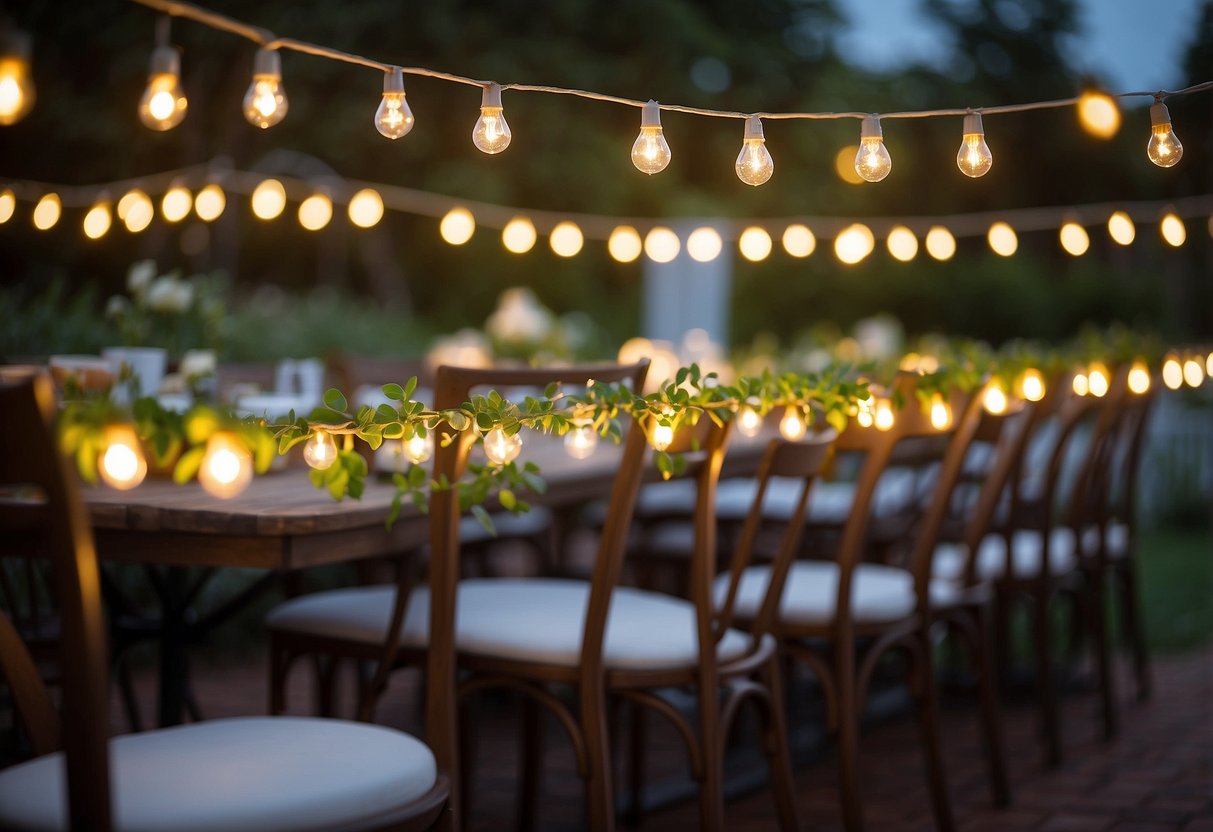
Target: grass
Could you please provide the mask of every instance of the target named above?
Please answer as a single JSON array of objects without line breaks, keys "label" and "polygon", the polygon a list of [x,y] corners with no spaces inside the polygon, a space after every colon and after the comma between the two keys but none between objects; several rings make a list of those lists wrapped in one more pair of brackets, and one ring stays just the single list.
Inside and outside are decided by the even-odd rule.
[{"label": "grass", "polygon": [[1185,652],[1213,642],[1213,530],[1197,531],[1170,528],[1142,531],[1139,543],[1140,582],[1147,636],[1152,649],[1160,654]]}]

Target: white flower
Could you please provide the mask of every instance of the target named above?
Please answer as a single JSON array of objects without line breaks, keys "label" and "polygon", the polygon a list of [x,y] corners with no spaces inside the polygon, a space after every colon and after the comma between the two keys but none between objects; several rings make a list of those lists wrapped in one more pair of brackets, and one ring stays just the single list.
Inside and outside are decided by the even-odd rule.
[{"label": "white flower", "polygon": [[153,311],[182,313],[189,309],[193,299],[193,288],[190,284],[180,280],[170,274],[158,278],[151,283],[146,292],[146,303]]},{"label": "white flower", "polygon": [[500,297],[497,310],[492,313],[486,322],[485,329],[494,338],[500,341],[510,343],[535,343],[544,340],[553,326],[553,314],[539,302],[531,290],[524,287],[515,287],[506,290]]},{"label": "white flower", "polygon": [[855,337],[859,344],[860,350],[865,359],[883,360],[901,354],[904,341],[903,328],[898,320],[888,315],[879,315],[858,321],[855,325]]},{"label": "white flower", "polygon": [[492,365],[491,351],[482,333],[472,329],[464,329],[453,335],[435,339],[427,355],[427,361],[434,367],[441,365],[472,367],[488,367]]},{"label": "white flower", "polygon": [[216,356],[214,350],[187,350],[182,357],[179,368],[181,375],[187,378],[208,376],[215,373],[217,368]]},{"label": "white flower", "polygon": [[156,267],[154,261],[147,259],[135,263],[129,268],[127,279],[127,288],[135,297],[142,297],[156,275]]}]

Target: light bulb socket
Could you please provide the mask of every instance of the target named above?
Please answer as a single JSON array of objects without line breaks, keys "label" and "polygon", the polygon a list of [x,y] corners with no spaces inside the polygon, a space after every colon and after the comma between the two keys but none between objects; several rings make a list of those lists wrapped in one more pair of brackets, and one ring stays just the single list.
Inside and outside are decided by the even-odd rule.
[{"label": "light bulb socket", "polygon": [[257,50],[254,60],[253,76],[271,76],[277,78],[281,78],[281,61],[279,53],[275,50],[262,47]]},{"label": "light bulb socket", "polygon": [[661,128],[660,109],[658,102],[654,100],[649,100],[643,107],[641,125],[642,128],[649,127]]},{"label": "light bulb socket", "polygon": [[162,45],[157,47],[152,51],[149,63],[149,75],[154,76],[165,75],[180,76],[180,61],[179,54],[174,47]]},{"label": "light bulb socket", "polygon": [[744,141],[756,140],[765,141],[763,126],[760,118],[756,116],[751,116],[746,119],[744,134]]},{"label": "light bulb socket", "polygon": [[874,114],[863,118],[861,125],[861,133],[860,137],[861,141],[865,139],[883,139],[883,133],[879,116]]},{"label": "light bulb socket", "polygon": [[982,121],[982,117],[980,113],[971,113],[964,116],[962,135],[984,135],[984,129]]},{"label": "light bulb socket", "polygon": [[383,91],[385,95],[390,94],[398,94],[403,95],[405,92],[403,80],[403,70],[399,67],[393,67],[385,73]]},{"label": "light bulb socket", "polygon": [[482,108],[495,108],[500,109],[503,107],[501,97],[502,89],[499,83],[491,82],[482,89]]},{"label": "light bulb socket", "polygon": [[1162,101],[1156,101],[1150,108],[1151,126],[1158,126],[1172,123],[1168,108]]}]

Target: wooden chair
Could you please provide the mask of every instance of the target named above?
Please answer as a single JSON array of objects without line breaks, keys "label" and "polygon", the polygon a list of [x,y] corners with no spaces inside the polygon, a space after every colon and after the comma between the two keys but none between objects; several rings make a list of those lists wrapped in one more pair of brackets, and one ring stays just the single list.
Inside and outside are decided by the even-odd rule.
[{"label": "wooden chair", "polygon": [[37,757],[0,771],[0,828],[109,830],[114,829],[422,829],[432,825],[446,803],[447,785],[426,745],[405,734],[384,728],[336,721],[292,718],[240,718],[215,721],[109,739],[105,642],[96,554],[87,516],[70,469],[57,450],[53,429],[55,398],[50,378],[40,375],[0,386],[0,409],[5,413],[5,429],[0,435],[0,536],[7,550],[35,546],[51,560],[61,623],[62,706],[59,715],[13,625],[0,615],[0,664]]}]

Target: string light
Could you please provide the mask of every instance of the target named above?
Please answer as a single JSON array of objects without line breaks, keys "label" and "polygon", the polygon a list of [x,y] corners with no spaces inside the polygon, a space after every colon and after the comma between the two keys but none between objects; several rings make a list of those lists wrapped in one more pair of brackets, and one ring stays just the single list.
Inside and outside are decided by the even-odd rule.
[{"label": "string light", "polygon": [[1107,225],[1109,234],[1113,241],[1122,246],[1129,246],[1135,240],[1135,226],[1128,214],[1123,211],[1116,211],[1109,217]]},{"label": "string light", "polygon": [[502,241],[505,248],[512,253],[521,254],[528,252],[533,248],[537,240],[537,234],[534,224],[528,219],[524,217],[515,217],[508,222],[502,232]]},{"label": "string light", "polygon": [[1072,389],[1075,395],[1080,396],[1086,396],[1090,391],[1089,383],[1087,375],[1081,371],[1077,371],[1072,378]]},{"label": "string light", "polygon": [[991,225],[987,233],[987,240],[990,247],[996,254],[1005,257],[1012,256],[1018,249],[1018,240],[1016,232],[1008,223],[1000,221]]},{"label": "string light", "polygon": [[582,460],[592,456],[598,444],[598,436],[592,424],[575,424],[565,436],[563,441],[564,447],[569,456],[575,459]]},{"label": "string light", "polygon": [[1168,212],[1160,222],[1160,233],[1164,240],[1170,245],[1174,247],[1179,247],[1183,245],[1187,238],[1186,228],[1182,220],[1172,212]]},{"label": "string light", "polygon": [[1213,377],[1213,351],[1210,351],[1206,358],[1206,375],[1208,376]]},{"label": "string light", "polygon": [[1084,228],[1076,222],[1068,221],[1062,225],[1059,231],[1060,244],[1066,252],[1076,257],[1085,254],[1089,247],[1090,242],[1088,234]]},{"label": "string light", "polygon": [[277,124],[286,116],[289,104],[281,79],[281,59],[277,51],[262,47],[255,54],[252,80],[243,100],[243,111],[246,118],[253,126],[265,129]]},{"label": "string light", "polygon": [[637,230],[630,226],[619,226],[613,229],[608,239],[608,251],[614,260],[621,263],[629,263],[635,261],[643,251],[644,245]]},{"label": "string light", "polygon": [[1006,412],[1008,405],[1008,399],[1005,391],[1001,383],[996,380],[993,380],[987,384],[982,396],[982,406],[989,413],[993,415],[1000,415]]},{"label": "string light", "polygon": [[803,258],[810,256],[816,248],[816,237],[808,227],[802,224],[792,224],[787,227],[782,236],[782,244],[786,252],[792,257]]},{"label": "string light", "polygon": [[873,417],[873,422],[877,430],[884,432],[891,430],[894,426],[895,422],[895,416],[892,404],[888,399],[881,398],[876,401]]},{"label": "string light", "polygon": [[1179,162],[1183,154],[1183,147],[1173,130],[1170,116],[1167,106],[1157,97],[1150,109],[1151,125],[1151,136],[1147,145],[1147,157],[1156,165],[1163,168],[1171,168]]},{"label": "string light", "polygon": [[28,34],[14,29],[6,29],[0,33],[0,125],[7,126],[17,123],[32,109],[36,98],[36,92],[30,69],[30,58],[31,46]]},{"label": "string light", "polygon": [[1165,359],[1162,368],[1162,376],[1164,384],[1171,390],[1177,390],[1182,386],[1184,379],[1183,369],[1178,357],[1173,353],[1169,353]]},{"label": "string light", "polygon": [[378,132],[386,138],[394,140],[402,137],[413,129],[415,119],[407,101],[403,80],[403,72],[401,68],[395,67],[384,74],[383,94],[374,116],[374,124]]},{"label": "string light", "polygon": [[957,164],[962,173],[971,178],[978,178],[985,175],[991,169],[993,162],[993,156],[985,140],[981,113],[972,113],[964,117],[961,145],[957,155]]},{"label": "string light", "polygon": [[797,441],[803,438],[807,432],[807,425],[798,406],[788,406],[779,424],[780,432],[784,439],[791,441]]},{"label": "string light", "polygon": [[648,258],[658,263],[667,263],[673,261],[680,252],[681,244],[677,234],[667,227],[661,226],[656,226],[647,233],[644,242],[644,252]]},{"label": "string light", "polygon": [[[188,216],[193,204],[193,198],[189,190],[181,184],[173,184],[161,199],[161,213],[165,220],[171,223],[176,223]],[[282,200],[285,206],[285,193]]]},{"label": "string light", "polygon": [[434,450],[434,435],[429,432],[423,433],[415,432],[410,438],[403,441],[403,453],[412,465],[417,465],[425,463],[432,457]]},{"label": "string light", "polygon": [[771,178],[774,168],[774,161],[768,149],[766,148],[762,122],[758,117],[752,116],[746,120],[742,147],[735,164],[735,171],[741,181],[752,186],[762,185]]},{"label": "string light", "polygon": [[1200,387],[1204,380],[1204,368],[1201,361],[1191,356],[1184,360],[1182,368],[1184,381],[1191,387],[1194,388]]},{"label": "string light", "polygon": [[889,252],[896,260],[903,262],[909,262],[917,255],[919,247],[918,239],[910,229],[904,226],[898,225],[891,229],[886,240],[886,244]]},{"label": "string light", "polygon": [[719,233],[712,227],[705,226],[694,229],[688,236],[686,244],[686,249],[689,256],[698,262],[705,263],[710,262],[718,257],[723,248],[723,242]]},{"label": "string light", "polygon": [[206,491],[214,496],[225,499],[236,496],[246,488],[252,479],[253,469],[251,455],[242,441],[232,433],[225,431],[217,431],[208,439],[198,474],[198,481]]},{"label": "string light", "polygon": [[212,222],[222,215],[226,205],[226,197],[221,187],[214,182],[208,184],[197,193],[194,200],[194,210],[196,215],[205,222]]},{"label": "string light", "polygon": [[549,243],[554,253],[561,257],[569,258],[574,256],[580,252],[584,243],[584,237],[579,227],[571,221],[562,221],[553,228],[549,237]]},{"label": "string light", "polygon": [[130,233],[138,233],[146,229],[154,219],[154,206],[149,196],[141,189],[133,188],[122,197],[117,204],[116,209],[117,215]]},{"label": "string light", "polygon": [[302,227],[310,231],[318,231],[327,226],[331,220],[333,213],[332,201],[327,194],[320,192],[307,197],[300,203],[298,211],[298,219]]},{"label": "string light", "polygon": [[365,188],[355,193],[351,198],[347,209],[347,213],[351,223],[360,228],[370,228],[374,226],[382,219],[384,212],[384,205],[380,194],[372,188]]},{"label": "string light", "polygon": [[1121,119],[1119,108],[1113,98],[1101,91],[1087,90],[1079,98],[1077,104],[1079,119],[1082,126],[1089,134],[1097,138],[1106,140],[1112,138],[1119,130]]},{"label": "string light", "polygon": [[650,443],[655,450],[659,452],[663,452],[669,447],[673,440],[673,430],[672,426],[667,424],[655,423],[652,427],[650,435]]},{"label": "string light", "polygon": [[1037,402],[1043,399],[1046,391],[1045,381],[1042,373],[1034,368],[1028,368],[1022,372],[1016,381],[1015,390],[1017,397],[1029,402]]},{"label": "string light", "polygon": [[338,453],[333,435],[328,431],[318,428],[305,443],[303,453],[304,461],[312,468],[318,470],[325,470],[331,467],[335,463]]},{"label": "string light", "polygon": [[61,215],[62,208],[60,199],[57,193],[51,192],[42,196],[37,203],[33,212],[32,218],[35,228],[45,231],[55,226]]},{"label": "string light", "polygon": [[12,217],[15,211],[16,203],[16,199],[12,190],[8,188],[0,189],[0,224],[7,223]]},{"label": "string light", "polygon": [[638,170],[650,175],[657,173],[665,169],[671,161],[672,155],[669,145],[663,134],[660,118],[660,108],[655,100],[650,100],[643,106],[640,132],[632,148],[631,155],[633,163]]},{"label": "string light", "polygon": [[755,437],[761,430],[763,421],[756,408],[760,401],[755,397],[750,397],[743,406],[739,409],[736,421],[738,432],[747,437]]},{"label": "string light", "polygon": [[874,250],[875,239],[870,229],[862,223],[855,223],[843,229],[835,239],[834,247],[837,258],[845,264],[852,265],[858,263],[867,257]]},{"label": "string light", "polygon": [[158,20],[157,33],[157,43],[150,57],[148,82],[139,102],[138,113],[143,123],[153,130],[166,131],[178,125],[185,118],[188,103],[180,84],[180,62],[178,52],[168,43],[168,16]]},{"label": "string light", "polygon": [[1093,396],[1097,398],[1102,398],[1108,393],[1110,384],[1110,374],[1107,367],[1101,363],[1097,362],[1092,364],[1088,367],[1086,375],[1088,392]]},{"label": "string light", "polygon": [[483,89],[480,113],[472,132],[472,139],[475,146],[484,153],[495,154],[502,152],[509,146],[512,136],[510,128],[504,116],[501,98],[501,86],[496,83],[490,83]]},{"label": "string light", "polygon": [[500,427],[494,427],[484,436],[484,452],[489,462],[497,466],[503,466],[511,462],[518,457],[522,447],[522,439],[519,433],[508,434]]},{"label": "string light", "polygon": [[107,199],[101,199],[92,206],[85,215],[82,225],[85,235],[90,239],[98,239],[108,232],[112,223],[111,202]]},{"label": "string light", "polygon": [[739,250],[746,259],[752,262],[759,262],[768,257],[773,247],[771,238],[764,228],[752,226],[745,229],[739,237],[738,242]]},{"label": "string light", "polygon": [[475,218],[468,209],[461,207],[455,207],[446,213],[440,222],[439,231],[444,241],[452,245],[462,245],[470,240],[475,230]]},{"label": "string light", "polygon": [[1151,379],[1149,370],[1144,361],[1136,360],[1132,365],[1127,375],[1127,386],[1130,391],[1137,395],[1142,395],[1149,391],[1151,384]]},{"label": "string light", "polygon": [[932,426],[936,429],[942,431],[948,429],[951,425],[953,420],[953,416],[951,408],[947,401],[939,394],[937,393],[932,396],[929,415]]},{"label": "string light", "polygon": [[880,117],[876,115],[864,116],[861,126],[860,145],[855,157],[854,166],[856,173],[863,179],[869,182],[877,182],[883,180],[891,171],[892,159],[884,143]]},{"label": "string light", "polygon": [[925,246],[929,255],[938,261],[946,261],[952,258],[956,251],[956,241],[953,235],[945,226],[934,226],[929,229],[925,239]]},{"label": "string light", "polygon": [[285,210],[286,198],[285,190],[281,182],[275,179],[266,179],[256,186],[250,198],[250,202],[253,213],[260,219],[268,221],[276,218]]},{"label": "string light", "polygon": [[112,425],[107,427],[103,435],[103,450],[99,460],[98,471],[103,481],[109,486],[118,490],[129,490],[139,485],[147,475],[148,467],[138,438],[130,425]]}]

